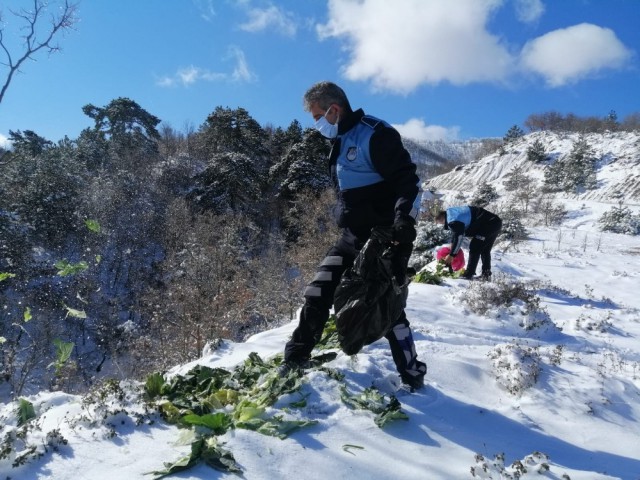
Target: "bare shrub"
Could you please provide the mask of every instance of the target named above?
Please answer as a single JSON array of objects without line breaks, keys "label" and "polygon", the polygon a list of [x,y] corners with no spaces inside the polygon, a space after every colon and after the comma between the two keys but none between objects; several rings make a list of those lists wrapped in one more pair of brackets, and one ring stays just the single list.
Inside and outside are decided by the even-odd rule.
[{"label": "bare shrub", "polygon": [[288,222],[296,224],[298,236],[288,250],[288,257],[297,270],[298,274],[305,283],[309,282],[314,275],[319,263],[327,251],[336,241],[339,233],[332,216],[332,209],[335,202],[335,196],[333,191],[328,190],[317,197],[310,193],[304,193],[298,196],[296,200],[292,202],[294,207],[290,211],[288,215]]},{"label": "bare shrub", "polygon": [[549,195],[543,194],[533,200],[532,205],[532,212],[538,217],[540,222],[546,226],[559,225],[566,217],[568,213],[563,203],[559,202]]},{"label": "bare shrub", "polygon": [[205,344],[209,341],[221,337],[236,339],[243,320],[242,313],[252,297],[252,293],[243,273],[249,257],[250,247],[255,241],[255,233],[244,217],[237,215],[191,214],[185,201],[177,200],[169,207],[165,236],[166,256],[162,263],[160,285],[148,292],[143,302],[143,308],[148,317],[150,337],[153,341],[153,348],[150,355],[165,366],[198,358]]},{"label": "bare shrub", "polygon": [[527,389],[535,385],[539,377],[541,370],[541,359],[538,347],[534,347],[511,344],[503,344],[495,346],[488,354],[488,356],[493,362],[493,371],[498,384],[514,395],[521,394]]}]

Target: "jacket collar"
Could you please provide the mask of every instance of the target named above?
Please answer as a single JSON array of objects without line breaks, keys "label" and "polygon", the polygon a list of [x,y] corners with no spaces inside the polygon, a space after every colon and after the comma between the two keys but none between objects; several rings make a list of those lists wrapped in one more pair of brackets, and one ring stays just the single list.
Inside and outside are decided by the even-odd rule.
[{"label": "jacket collar", "polygon": [[338,123],[338,135],[342,135],[346,133],[352,129],[362,118],[365,114],[362,108],[350,113]]}]

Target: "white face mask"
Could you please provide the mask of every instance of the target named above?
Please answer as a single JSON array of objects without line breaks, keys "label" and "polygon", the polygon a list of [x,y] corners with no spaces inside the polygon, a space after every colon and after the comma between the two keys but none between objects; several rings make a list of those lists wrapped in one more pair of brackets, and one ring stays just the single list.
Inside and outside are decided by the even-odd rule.
[{"label": "white face mask", "polygon": [[318,119],[315,124],[315,128],[325,137],[329,139],[333,139],[337,137],[338,131],[338,123],[332,124],[325,118],[330,109],[328,109],[323,116]]}]

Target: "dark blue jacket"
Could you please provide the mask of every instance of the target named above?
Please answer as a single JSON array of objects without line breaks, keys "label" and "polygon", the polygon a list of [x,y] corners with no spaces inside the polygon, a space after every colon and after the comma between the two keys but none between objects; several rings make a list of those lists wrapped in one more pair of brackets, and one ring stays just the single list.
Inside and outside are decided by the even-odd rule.
[{"label": "dark blue jacket", "polygon": [[400,216],[409,216],[415,220],[419,212],[421,196],[420,181],[416,173],[416,167],[402,143],[399,133],[387,123],[374,117],[364,114],[363,110],[359,109],[340,121],[338,135],[333,142],[330,155],[331,175],[338,197],[337,220],[340,227],[348,228],[359,238],[368,238],[371,228],[378,225],[391,225]]},{"label": "dark blue jacket", "polygon": [[451,255],[456,255],[462,244],[464,237],[472,237],[477,236],[484,237],[495,233],[499,231],[502,223],[500,217],[480,207],[472,206],[459,206],[446,209],[446,219],[444,227],[452,231],[451,250]]}]

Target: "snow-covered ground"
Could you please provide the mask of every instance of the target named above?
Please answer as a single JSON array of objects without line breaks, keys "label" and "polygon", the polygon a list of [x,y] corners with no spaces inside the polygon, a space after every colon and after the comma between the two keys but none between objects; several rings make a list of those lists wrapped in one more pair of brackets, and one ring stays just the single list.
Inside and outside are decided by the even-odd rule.
[{"label": "snow-covered ground", "polygon": [[[396,389],[398,380],[386,341],[377,341],[352,358],[341,353],[326,365],[346,375],[341,381],[318,369],[305,375],[301,391],[283,396],[265,413],[318,421],[282,439],[236,428],[219,437],[243,471],[244,479],[367,479],[444,480],[474,478],[540,478],[581,480],[640,479],[640,260],[640,242],[637,237],[598,232],[594,222],[610,205],[579,201],[561,228],[530,228],[531,238],[517,245],[496,245],[493,286],[512,281],[532,287],[540,302],[537,312],[526,314],[527,305],[517,301],[509,306],[496,306],[475,314],[474,299],[480,300],[488,284],[448,279],[441,286],[411,283],[407,308],[420,358],[428,363],[427,387],[414,393]],[[43,392],[27,399],[34,404],[36,417],[26,440],[44,455],[13,469],[14,452],[0,462],[0,478],[75,480],[148,479],[148,474],[190,451],[178,441],[185,431],[158,419],[136,425],[135,412],[145,412],[140,402],[119,401],[118,413],[108,400],[90,405],[77,395]],[[231,369],[256,351],[264,360],[281,352],[296,322],[258,334],[242,344],[226,342],[200,359],[197,363]],[[341,384],[355,394],[373,385],[386,394],[396,393],[408,420],[396,420],[379,429],[370,410],[353,410],[341,400]],[[0,453],[7,445],[7,434],[16,429],[16,403],[0,405]],[[170,477],[183,479],[238,478],[236,474],[220,472],[202,464]],[[194,364],[176,367],[172,374],[185,374]],[[48,448],[44,451],[45,433],[54,431],[61,435],[49,434]],[[290,407],[291,402],[305,398],[304,406]]]}]

